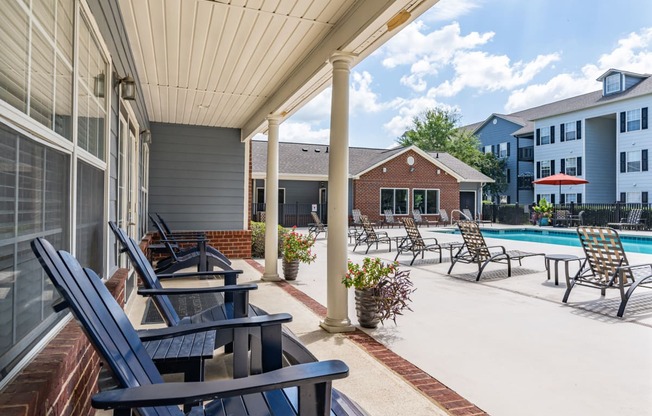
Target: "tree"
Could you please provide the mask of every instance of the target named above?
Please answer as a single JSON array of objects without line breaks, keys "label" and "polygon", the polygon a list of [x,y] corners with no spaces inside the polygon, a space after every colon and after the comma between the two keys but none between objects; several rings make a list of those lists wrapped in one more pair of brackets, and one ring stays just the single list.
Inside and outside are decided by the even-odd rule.
[{"label": "tree", "polygon": [[402,147],[414,145],[427,152],[438,151],[448,153],[493,179],[495,183],[485,185],[485,191],[495,198],[506,189],[506,161],[497,157],[492,153],[483,153],[480,149],[480,141],[471,131],[458,128],[460,117],[457,111],[441,108],[427,110],[419,116],[413,118],[413,127],[405,132],[396,140]]}]

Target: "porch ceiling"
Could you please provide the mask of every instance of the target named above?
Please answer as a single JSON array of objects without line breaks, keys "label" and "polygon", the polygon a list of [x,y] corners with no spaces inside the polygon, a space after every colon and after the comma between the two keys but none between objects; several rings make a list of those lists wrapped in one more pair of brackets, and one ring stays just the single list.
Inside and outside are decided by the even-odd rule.
[{"label": "porch ceiling", "polygon": [[[137,77],[143,92],[150,121],[237,128],[242,129],[242,140],[265,130],[265,117],[273,112],[288,117],[329,84],[331,76],[328,60],[332,53],[338,51],[355,54],[354,64],[365,58],[411,21],[435,4],[437,0],[138,0],[120,0],[120,5],[138,72]],[[411,14],[406,21],[390,31],[388,26],[403,9]]]}]

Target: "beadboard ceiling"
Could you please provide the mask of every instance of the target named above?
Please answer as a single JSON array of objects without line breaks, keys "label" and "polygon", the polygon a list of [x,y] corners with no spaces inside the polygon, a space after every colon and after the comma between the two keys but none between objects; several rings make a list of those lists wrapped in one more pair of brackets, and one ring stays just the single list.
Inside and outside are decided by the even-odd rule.
[{"label": "beadboard ceiling", "polygon": [[[136,76],[143,91],[150,120],[159,122],[241,128],[243,141],[265,130],[265,116],[274,113],[287,117],[330,84],[331,76],[328,58],[337,51],[355,54],[354,64],[365,58],[411,21],[435,4],[439,0],[120,0],[120,6],[138,72]],[[409,12],[407,20],[391,31],[387,28],[403,10]]]}]

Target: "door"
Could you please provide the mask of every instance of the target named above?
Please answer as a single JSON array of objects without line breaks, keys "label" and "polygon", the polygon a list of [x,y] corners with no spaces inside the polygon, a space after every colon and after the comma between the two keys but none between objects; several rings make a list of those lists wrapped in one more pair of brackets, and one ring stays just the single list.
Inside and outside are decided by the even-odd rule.
[{"label": "door", "polygon": [[476,193],[472,191],[460,191],[460,210],[469,209],[475,218],[476,212]]}]

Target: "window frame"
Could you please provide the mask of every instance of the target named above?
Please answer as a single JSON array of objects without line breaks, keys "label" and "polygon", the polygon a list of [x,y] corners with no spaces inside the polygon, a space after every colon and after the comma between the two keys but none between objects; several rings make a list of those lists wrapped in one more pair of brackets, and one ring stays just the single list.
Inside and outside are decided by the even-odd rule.
[{"label": "window frame", "polygon": [[[406,215],[408,210],[410,206],[410,193],[409,188],[397,188],[381,187],[379,191],[379,205],[380,215],[384,216],[384,209],[390,209],[383,206],[383,191],[392,191],[392,211],[394,215]],[[396,191],[405,191],[406,195],[406,205],[405,203],[406,213],[397,212],[396,195]]]},{"label": "window frame", "polygon": [[[540,163],[540,177],[543,178],[550,176],[552,171],[551,160],[541,160]],[[544,174],[544,170],[547,170],[548,174]]]},{"label": "window frame", "polygon": [[[548,127],[541,127],[540,130],[540,145],[552,144],[551,143],[551,131],[550,126],[546,126]],[[547,138],[546,142],[543,138]],[[548,134],[544,134],[544,132],[546,133]]]},{"label": "window frame", "polygon": [[[567,141],[573,141],[577,139],[577,122],[572,122],[568,123],[564,123],[564,140]],[[572,136],[568,137],[571,132]]]},{"label": "window frame", "polygon": [[499,152],[498,156],[501,158],[507,158],[508,156],[508,142],[501,142],[499,145]]},{"label": "window frame", "polygon": [[[640,150],[636,150],[634,151],[629,151],[625,152],[626,156],[626,168],[625,172],[628,173],[642,172],[642,155]],[[639,164],[638,165],[637,169],[633,169],[634,165],[631,165],[635,163]],[[637,159],[631,158],[630,160],[630,156],[637,156]]]},{"label": "window frame", "polygon": [[565,158],[564,161],[564,173],[571,176],[577,176],[577,158],[575,157],[571,157],[569,158]]},{"label": "window frame", "polygon": [[[418,208],[421,209],[421,213],[424,215],[432,215],[439,214],[440,206],[441,194],[441,190],[438,188],[413,188],[412,191],[412,206],[411,204],[413,210]],[[429,205],[428,202],[429,201],[428,192],[436,192],[436,203],[435,212],[431,212],[427,209]],[[423,205],[423,209],[414,205],[416,200],[415,193],[417,191],[423,191],[424,193]]]},{"label": "window frame", "polygon": [[638,191],[634,191],[636,192],[626,192],[626,203],[638,203],[640,204],[642,200],[642,192]]},{"label": "window frame", "polygon": [[625,123],[627,132],[641,130],[642,119],[641,110],[640,108],[636,109],[625,111],[626,117]]},{"label": "window frame", "polygon": [[[622,84],[622,78],[620,73],[616,73],[610,75],[605,78],[605,94],[610,94],[620,92],[622,89],[621,82]],[[614,82],[615,79],[618,82]]]}]

